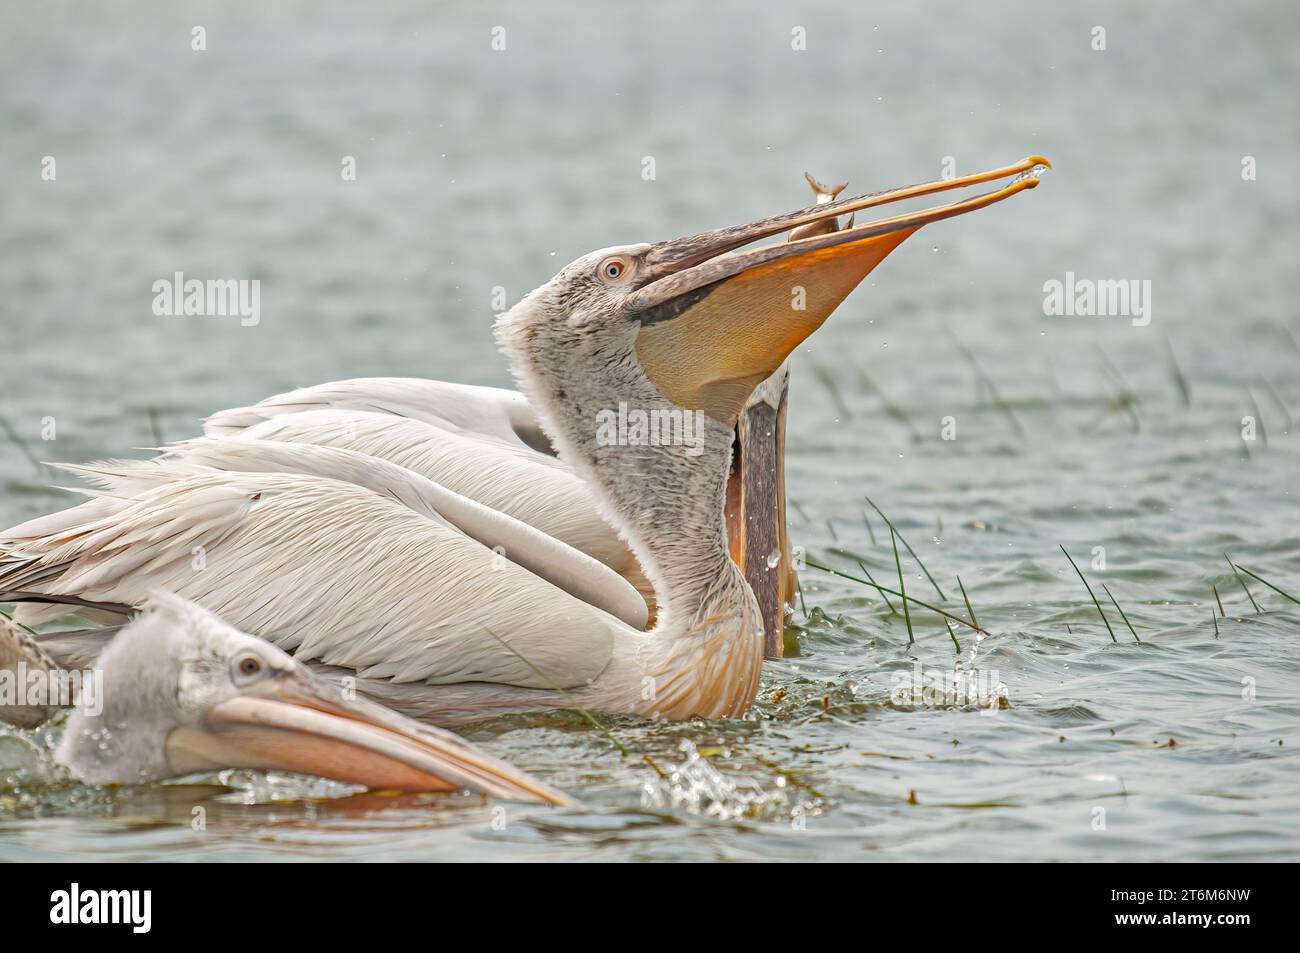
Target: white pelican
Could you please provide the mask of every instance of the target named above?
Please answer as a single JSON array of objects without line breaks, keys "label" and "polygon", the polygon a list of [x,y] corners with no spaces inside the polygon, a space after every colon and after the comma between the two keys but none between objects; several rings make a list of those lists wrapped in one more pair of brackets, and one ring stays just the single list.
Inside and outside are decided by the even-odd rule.
[{"label": "white pelican", "polygon": [[[655,596],[655,624],[643,632],[644,606],[621,575],[577,547],[451,487],[449,474],[433,480],[415,467],[377,468],[374,456],[348,447],[282,442],[274,459],[258,423],[243,438],[201,442],[169,458],[95,468],[106,491],[89,502],[0,534],[0,601],[72,598],[115,608],[138,606],[152,587],[170,588],[305,659],[357,672],[364,690],[426,718],[448,723],[504,712],[579,704],[592,709],[673,718],[742,716],[755,697],[762,656],[762,617],[754,596],[731,557],[723,518],[734,429],[749,396],[889,252],[923,225],[990,205],[1037,184],[1037,156],[989,172],[862,196],[671,241],[605,249],[582,256],[500,318],[497,335],[542,430],[631,550]],[[957,202],[778,244],[745,248],[760,239],[890,202],[1018,175],[1000,189]],[[598,414],[624,406],[670,418],[699,413],[699,446],[612,445],[599,439]],[[363,429],[365,412],[348,411],[347,426]],[[388,414],[385,428],[419,423]],[[330,409],[321,424],[344,420],[343,412]],[[517,401],[505,398],[504,420]]]},{"label": "white pelican", "polygon": [[[155,592],[141,613],[117,635],[96,661],[100,679],[96,705],[74,704],[53,760],[85,783],[140,783],[231,767],[294,771],[380,788],[420,791],[475,790],[501,797],[558,804],[573,803],[565,795],[445,731],[412,720],[363,699],[350,699],[267,641],[241,633],[205,610],[171,594]],[[16,625],[0,615],[0,669],[10,673],[53,675],[57,664]],[[0,706],[0,719],[26,728],[42,722],[52,712],[48,706]]]},{"label": "white pelican", "polygon": [[[527,400],[518,391],[424,379],[400,378],[364,378],[336,381],[277,394],[254,405],[219,411],[205,420],[204,434],[311,443],[350,449],[398,463],[475,500],[514,517],[595,558],[629,580],[653,608],[653,594],[631,552],[603,517],[588,485],[560,460]],[[786,604],[793,604],[797,582],[786,523],[784,483],[784,457],[788,370],[785,364],[756,388],[739,415],[725,513],[732,556],[756,595],[763,621],[765,657],[781,657]],[[843,226],[834,216],[793,229],[790,240],[825,234],[853,224],[853,214]],[[829,204],[848,184],[826,187],[805,172],[817,205]],[[211,446],[195,442],[168,449],[193,458],[198,446],[211,453]],[[630,615],[621,618],[640,626]]]}]

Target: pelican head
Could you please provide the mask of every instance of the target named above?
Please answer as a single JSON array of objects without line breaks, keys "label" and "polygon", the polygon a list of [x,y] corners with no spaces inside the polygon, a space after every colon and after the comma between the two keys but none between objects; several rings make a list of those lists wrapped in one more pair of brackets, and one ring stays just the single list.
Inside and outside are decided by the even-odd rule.
[{"label": "pelican head", "polygon": [[[1038,172],[1051,163],[1033,155],[1012,165],[972,175],[837,200],[818,184],[818,203],[800,210],[667,241],[611,247],[583,255],[501,317],[497,333],[523,389],[530,394],[559,449],[577,465],[613,458],[595,437],[597,413],[622,405],[650,413],[696,413],[703,424],[701,451],[727,459],[739,419],[753,393],[895,247],[924,225],[991,205],[1038,184]],[[839,228],[838,218],[891,202],[1012,177],[1010,183],[964,200]],[[759,513],[778,520],[780,485],[772,480],[766,501],[746,500],[747,524]],[[620,476],[649,483],[669,479],[666,466],[624,468]],[[725,494],[724,484],[696,482],[683,490]],[[790,241],[754,246],[755,242],[792,231]],[[773,437],[781,401],[771,399],[773,425],[765,429]],[[625,498],[614,510],[634,512],[638,502]],[[606,478],[605,490],[617,496],[619,487]],[[778,562],[788,558],[788,547],[781,542]],[[784,528],[767,534],[774,540],[784,538]],[[587,473],[599,480],[601,467],[595,465]]]},{"label": "pelican head", "polygon": [[[604,373],[624,365],[647,378],[660,393],[682,409],[700,410],[727,426],[734,426],[745,401],[760,382],[772,375],[796,346],[817,329],[856,285],[907,237],[925,224],[989,206],[1039,183],[1035,168],[1051,166],[1043,157],[1031,156],[1013,165],[981,173],[818,204],[793,212],[668,241],[611,247],[581,256],[504,316],[501,324],[507,349],[544,377],[560,380],[552,370]],[[1016,175],[1017,179],[1000,188],[962,201],[780,243],[746,249],[755,241],[884,204]]]},{"label": "pelican head", "polygon": [[142,614],[116,637],[96,663],[103,677],[102,708],[97,715],[76,707],[54,757],[82,781],[93,783],[137,783],[228,767],[294,771],[380,788],[427,791],[470,789],[513,799],[566,804],[567,797],[445,731],[421,724],[368,701],[346,698],[341,690],[319,679],[277,647],[234,629],[209,612],[172,594],[154,593]]}]

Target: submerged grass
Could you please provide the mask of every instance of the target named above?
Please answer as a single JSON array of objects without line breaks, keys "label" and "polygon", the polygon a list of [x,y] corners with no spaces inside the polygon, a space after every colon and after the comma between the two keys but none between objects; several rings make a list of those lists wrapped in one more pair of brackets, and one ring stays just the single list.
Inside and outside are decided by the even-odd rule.
[{"label": "submerged grass", "polygon": [[150,407],[146,410],[149,421],[151,434],[155,447],[162,447],[165,443],[160,422],[160,416],[156,408]]},{"label": "submerged grass", "polygon": [[864,509],[862,512],[863,521],[868,533],[872,546],[878,545],[869,517],[866,511]]},{"label": "submerged grass", "polygon": [[569,702],[588,722],[605,736],[624,758],[628,756],[628,751],[609,729],[605,726],[589,711],[578,703],[576,699],[506,641],[485,625],[484,630],[500,643],[535,674]]},{"label": "submerged grass", "polygon": [[826,391],[837,409],[846,420],[853,417],[852,411],[845,401],[831,372],[821,365],[814,362],[812,366],[813,373]]},{"label": "submerged grass", "polygon": [[1190,386],[1179,364],[1170,339],[1166,337],[1166,343],[1171,376],[1179,393],[1180,401],[1184,408],[1190,408],[1192,399]]},{"label": "submerged grass", "polygon": [[1284,432],[1290,434],[1294,428],[1294,419],[1280,394],[1270,380],[1261,376],[1259,382],[1281,414],[1284,420]]},{"label": "submerged grass", "polygon": [[992,379],[985,371],[973,353],[957,337],[949,328],[948,333],[958,351],[973,369],[981,386],[987,391],[994,404],[1005,416],[1018,436],[1022,438],[1026,437],[1026,432],[1010,405],[1005,401]]},{"label": "submerged grass", "polygon": [[865,371],[859,369],[858,375],[861,383],[865,389],[874,393],[880,400],[887,415],[900,422],[908,431],[913,440],[920,440],[920,435],[910,417],[903,408],[892,401],[888,396]]},{"label": "submerged grass", "polygon": [[44,476],[44,465],[30,449],[10,423],[7,418],[0,416],[0,428],[9,440],[31,464],[38,476]]},{"label": "submerged grass", "polygon": [[796,775],[764,757],[751,752],[746,752],[751,759],[768,770],[775,776],[779,776],[795,787],[800,789],[823,801],[827,800],[826,796]]},{"label": "submerged grass", "polygon": [[1113,408],[1127,414],[1135,434],[1141,430],[1141,420],[1137,412],[1139,400],[1135,391],[1130,387],[1122,374],[1099,344],[1096,349],[1101,361],[1104,373],[1109,377],[1114,390],[1112,401]]},{"label": "submerged grass", "polygon": [[1263,416],[1254,395],[1249,386],[1247,386],[1246,391],[1247,397],[1252,409],[1257,425],[1258,436],[1262,445],[1263,449],[1268,449],[1269,443]]}]

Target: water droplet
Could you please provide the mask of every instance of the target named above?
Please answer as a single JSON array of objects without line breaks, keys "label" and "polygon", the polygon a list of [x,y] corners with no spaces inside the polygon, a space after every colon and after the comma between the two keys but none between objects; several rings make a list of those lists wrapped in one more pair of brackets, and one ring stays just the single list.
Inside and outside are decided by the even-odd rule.
[{"label": "water droplet", "polygon": [[767,556],[767,565],[769,569],[774,569],[780,563],[780,553],[778,550],[774,550]]}]

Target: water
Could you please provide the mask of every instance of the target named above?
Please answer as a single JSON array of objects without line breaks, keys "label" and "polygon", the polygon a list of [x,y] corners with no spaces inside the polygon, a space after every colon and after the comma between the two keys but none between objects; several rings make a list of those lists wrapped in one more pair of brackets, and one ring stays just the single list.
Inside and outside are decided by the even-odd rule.
[{"label": "water", "polygon": [[[1067,5],[950,2],[859,8],[840,4],[712,5],[377,5],[45,5],[0,9],[0,310],[7,369],[1,413],[39,459],[86,460],[192,434],[201,415],[298,385],[377,373],[507,383],[489,333],[494,287],[514,300],[585,250],[737,222],[808,202],[802,171],[862,191],[936,178],[951,155],[958,175],[1043,153],[1055,164],[1038,189],[907,242],[793,359],[789,476],[793,538],[814,560],[895,584],[888,530],[862,498],[876,501],[927,564],[959,615],[959,574],[990,637],[978,645],[958,626],[964,674],[978,689],[1005,685],[1007,708],[925,697],[929,678],[952,673],[957,649],[935,616],[917,612],[912,647],[904,623],[864,587],[808,568],[792,623],[801,655],[769,665],[753,721],[665,726],[611,718],[626,759],[576,714],[554,713],[477,725],[471,738],[582,798],[576,812],[484,804],[477,798],[385,797],[299,779],[231,774],[210,783],[107,790],[41,779],[32,739],[0,738],[0,858],[328,859],[1293,859],[1300,857],[1300,607],[1252,582],[1262,613],[1251,610],[1222,553],[1294,593],[1300,591],[1300,533],[1296,504],[1300,273],[1294,267],[1297,195],[1296,9],[1275,3],[1187,11],[1177,3]],[[174,273],[262,280],[262,320],[154,317],[151,283]],[[1082,278],[1151,280],[1151,318],[1044,316],[1044,283]],[[10,523],[65,503],[17,448],[0,439],[0,522]],[[1142,637],[1137,644],[1111,607],[1115,644],[1058,545],[1065,545],[1098,591],[1106,582]],[[660,781],[644,755],[666,774],[685,766],[687,798],[642,796]],[[939,599],[907,559],[909,593]],[[207,26],[207,52],[189,50],[193,25]],[[1228,611],[1214,634],[1212,583]],[[56,183],[39,179],[44,155],[57,158]],[[357,158],[357,181],[340,180],[344,155]],[[806,28],[808,50],[790,50],[792,27]],[[489,49],[495,25],[506,26],[507,51]],[[1091,50],[1093,26],[1107,27],[1107,50]],[[777,806],[741,811],[737,792]],[[1256,440],[1242,441],[1244,416],[1256,416]]]}]

